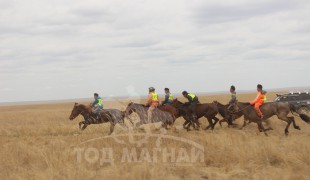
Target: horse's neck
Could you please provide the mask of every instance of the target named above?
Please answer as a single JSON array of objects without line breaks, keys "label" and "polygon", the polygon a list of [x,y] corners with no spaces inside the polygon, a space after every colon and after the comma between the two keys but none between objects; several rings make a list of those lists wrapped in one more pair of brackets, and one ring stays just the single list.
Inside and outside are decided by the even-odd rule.
[{"label": "horse's neck", "polygon": [[230,105],[224,105],[220,103],[218,103],[218,107],[222,108],[226,108]]},{"label": "horse's neck", "polygon": [[91,112],[90,107],[83,105],[81,105],[80,108],[82,109],[80,114],[84,117],[89,116]]},{"label": "horse's neck", "polygon": [[238,105],[240,108],[244,108],[250,106],[250,103],[240,103],[239,101]]},{"label": "horse's neck", "polygon": [[147,107],[145,107],[139,104],[135,104],[133,108],[138,115],[141,116],[139,115],[147,112]]},{"label": "horse's neck", "polygon": [[84,117],[86,117],[90,115],[91,113],[87,110],[85,110],[81,112],[81,115]]}]

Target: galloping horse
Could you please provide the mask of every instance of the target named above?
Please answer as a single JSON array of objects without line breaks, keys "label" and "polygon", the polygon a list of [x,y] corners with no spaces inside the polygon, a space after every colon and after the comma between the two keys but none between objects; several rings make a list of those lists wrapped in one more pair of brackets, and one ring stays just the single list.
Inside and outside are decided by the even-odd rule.
[{"label": "galloping horse", "polygon": [[167,128],[167,125],[173,125],[174,122],[176,117],[178,117],[176,109],[173,109],[172,108],[172,112],[166,112],[171,110],[171,109],[168,109],[168,105],[162,106],[164,107],[159,107],[154,109],[152,117],[151,122],[148,122],[148,118],[147,113],[149,107],[145,106],[144,105],[131,102],[132,103],[129,103],[125,111],[125,117],[127,117],[134,112],[137,113],[140,119],[140,122],[135,125],[138,126],[138,127],[143,124],[145,124],[157,122],[161,122],[163,123],[162,126],[166,128]]},{"label": "galloping horse", "polygon": [[[217,101],[213,101],[213,103],[215,103],[217,105],[219,113],[223,118],[223,119],[219,121],[220,126],[222,126],[223,121],[224,122],[227,122],[228,126],[229,127],[234,124],[227,119],[232,118],[232,121],[234,121],[234,120],[239,118],[243,116],[243,115],[242,111],[237,112],[233,114],[230,112],[228,108],[229,108],[229,104],[225,105],[224,105]],[[248,119],[244,118],[244,123],[242,128],[246,126],[246,122],[247,120]]]},{"label": "galloping horse", "polygon": [[[89,125],[92,124],[97,124],[109,122],[111,123],[110,130],[110,134],[113,132],[114,128],[114,126],[118,123],[124,126],[124,112],[121,111],[116,109],[106,109],[100,110],[100,119],[97,119],[95,114],[93,113],[91,108],[90,105],[87,105],[75,103],[73,109],[69,118],[71,120],[75,119],[77,116],[81,114],[84,118],[84,121],[79,122],[79,127],[82,131],[83,130]],[[83,127],[80,126],[83,124]]]},{"label": "galloping horse", "polygon": [[[185,124],[190,124],[185,128],[187,129],[189,128],[191,124],[197,124],[199,128],[199,124],[198,119],[204,116],[205,117],[206,117],[209,123],[209,125],[205,128],[206,130],[210,128],[210,126],[213,131],[214,127],[219,120],[216,116],[218,113],[218,109],[215,103],[205,103],[203,104],[197,104],[195,110],[194,110],[197,117],[197,119],[191,122],[190,119],[186,119],[186,121],[183,125],[184,128],[187,125]],[[183,103],[179,101],[177,100],[179,99],[174,99],[171,104],[179,110],[185,109],[186,112],[189,113],[191,112],[189,105]],[[193,114],[188,114],[188,117],[191,117],[192,115]],[[215,120],[214,124],[212,120],[213,119]]]},{"label": "galloping horse", "polygon": [[[281,102],[270,102],[272,103],[267,103],[261,106],[260,108],[262,112],[264,115],[264,120],[269,118],[275,115],[281,120],[282,120],[288,123],[285,129],[285,135],[288,135],[289,133],[288,129],[291,123],[293,122],[293,124],[294,128],[300,130],[300,127],[296,125],[296,123],[294,117],[290,116],[289,118],[288,114],[291,112],[294,116],[293,112],[297,113],[301,119],[308,123],[310,123],[310,119],[307,115],[298,113],[293,105]],[[235,113],[240,111],[244,114],[245,118],[246,118],[253,122],[256,122],[258,126],[259,131],[264,131],[265,135],[267,135],[266,130],[269,130],[264,128],[262,124],[262,120],[256,113],[253,106],[248,103],[237,102],[233,105]]]}]

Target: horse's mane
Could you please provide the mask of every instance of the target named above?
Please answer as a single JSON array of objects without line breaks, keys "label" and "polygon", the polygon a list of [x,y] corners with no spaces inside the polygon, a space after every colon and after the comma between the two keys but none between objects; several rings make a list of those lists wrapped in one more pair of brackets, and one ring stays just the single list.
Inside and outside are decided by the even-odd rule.
[{"label": "horse's mane", "polygon": [[222,107],[224,107],[229,106],[227,105],[229,104],[225,105],[217,101],[214,101],[212,102]]},{"label": "horse's mane", "polygon": [[131,102],[130,101],[129,105],[137,105],[144,106],[144,104]]},{"label": "horse's mane", "polygon": [[91,110],[91,109],[90,105],[80,104],[76,103],[75,106],[77,106],[82,109],[87,110]]},{"label": "horse's mane", "polygon": [[245,105],[250,105],[250,103],[248,102],[237,102],[242,104]]}]

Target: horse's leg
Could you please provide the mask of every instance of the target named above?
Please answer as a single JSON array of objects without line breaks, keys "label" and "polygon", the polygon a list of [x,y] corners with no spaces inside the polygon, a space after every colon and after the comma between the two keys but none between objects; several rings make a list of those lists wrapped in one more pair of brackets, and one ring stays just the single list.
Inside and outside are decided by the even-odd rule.
[{"label": "horse's leg", "polygon": [[197,130],[199,130],[200,126],[199,119],[198,120],[197,115],[193,114],[192,116],[191,123],[192,124],[194,129]]},{"label": "horse's leg", "polygon": [[293,123],[294,128],[300,130],[301,130],[299,126],[296,124],[295,119],[294,117],[287,117],[290,118]]},{"label": "horse's leg", "polygon": [[115,124],[111,122],[110,125],[110,131],[109,135],[111,135],[112,134],[114,130]]},{"label": "horse's leg", "polygon": [[286,115],[283,114],[279,114],[278,117],[279,119],[284,121],[287,122],[287,125],[285,129],[285,135],[287,136],[289,133],[288,129],[289,129],[290,124],[292,123],[292,119],[291,118],[286,116]]},{"label": "horse's leg", "polygon": [[84,124],[81,130],[83,130],[90,124],[85,123]]},{"label": "horse's leg", "polygon": [[[185,121],[183,124],[183,128],[188,130],[189,128],[189,125],[188,125],[190,122],[188,119],[188,117],[183,117]],[[186,126],[187,124],[188,126]]]},{"label": "horse's leg", "polygon": [[186,129],[186,126],[188,122],[185,120],[185,122],[183,124],[183,128]]},{"label": "horse's leg", "polygon": [[212,131],[219,120],[215,115],[213,118],[215,121],[212,125]]},{"label": "horse's leg", "polygon": [[209,125],[204,129],[207,130],[211,127],[212,127],[213,121],[212,123],[212,118],[208,117],[207,118],[207,119],[209,123]]},{"label": "horse's leg", "polygon": [[123,120],[121,123],[119,123],[121,126],[128,129],[128,127]]},{"label": "horse's leg", "polygon": [[190,131],[190,127],[192,124],[191,120],[190,122],[189,120],[186,127],[187,131]]},{"label": "horse's leg", "polygon": [[199,130],[200,126],[198,119],[194,114],[191,119],[190,117],[189,119],[191,120],[189,121],[190,125],[188,126],[192,125],[195,130]]},{"label": "horse's leg", "polygon": [[198,120],[198,118],[193,124],[193,126],[195,130],[199,130],[200,128],[200,124]]},{"label": "horse's leg", "polygon": [[265,135],[268,136],[267,132],[266,134],[266,129],[264,127],[262,123],[262,120],[258,120],[260,121],[257,121],[258,128],[260,132],[264,132]]},{"label": "horse's leg", "polygon": [[168,124],[166,123],[162,123],[162,127],[166,129],[167,131],[168,129]]},{"label": "horse's leg", "polygon": [[85,121],[81,121],[80,123],[79,121],[79,129],[81,129],[81,125],[84,124]]},{"label": "horse's leg", "polygon": [[243,124],[241,128],[239,129],[243,129],[244,128],[252,122],[252,121],[245,118],[244,119]]},{"label": "horse's leg", "polygon": [[197,126],[198,129],[197,130],[201,129],[200,128],[200,123],[198,118],[196,118],[195,122]]},{"label": "horse's leg", "polygon": [[187,130],[188,131],[190,131],[190,127],[192,122],[187,118],[185,118],[185,121],[183,125],[183,128]]},{"label": "horse's leg", "polygon": [[223,119],[219,121],[220,126],[222,127],[222,123],[224,122],[228,122],[227,121],[224,117]]}]

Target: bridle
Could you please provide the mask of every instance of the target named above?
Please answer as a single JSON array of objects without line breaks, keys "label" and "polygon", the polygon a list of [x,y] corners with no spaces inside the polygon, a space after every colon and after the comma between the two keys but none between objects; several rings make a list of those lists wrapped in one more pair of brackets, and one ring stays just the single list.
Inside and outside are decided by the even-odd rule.
[{"label": "bridle", "polygon": [[253,106],[250,104],[237,111],[232,111],[228,110],[229,113],[234,114],[241,112],[250,106]]}]

